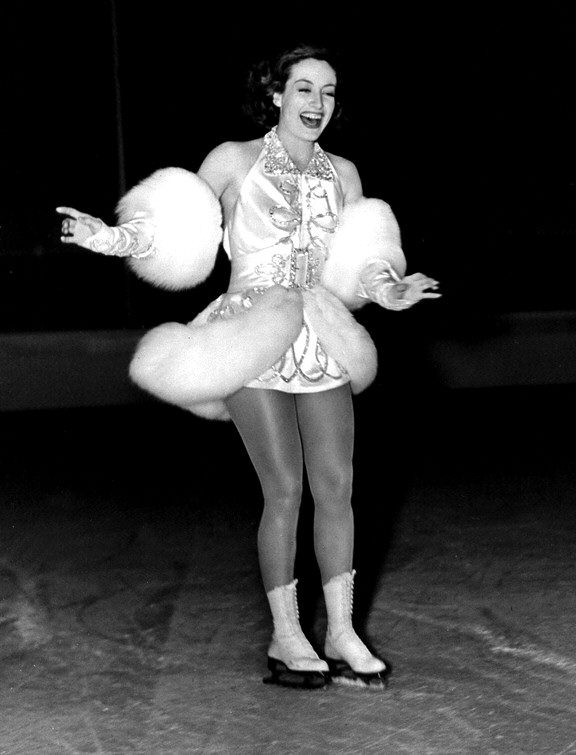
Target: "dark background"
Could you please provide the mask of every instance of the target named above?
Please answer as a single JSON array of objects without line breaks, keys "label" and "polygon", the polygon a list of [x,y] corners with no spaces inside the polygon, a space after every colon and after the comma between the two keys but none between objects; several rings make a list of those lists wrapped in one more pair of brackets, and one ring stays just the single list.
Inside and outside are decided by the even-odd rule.
[{"label": "dark background", "polygon": [[0,327],[4,332],[139,327],[167,319],[189,319],[226,285],[227,261],[221,258],[211,279],[192,294],[164,294],[136,280],[121,262],[60,245],[56,205],[71,205],[113,222],[115,204],[123,191],[159,167],[174,165],[196,170],[205,154],[222,140],[251,138],[260,134],[240,113],[245,73],[252,61],[301,39],[320,40],[340,50],[347,74],[340,87],[349,120],[342,132],[327,131],[322,146],[354,160],[362,174],[365,194],[390,202],[401,225],[410,272],[421,270],[441,280],[444,297],[426,316],[449,319],[467,314],[573,310],[573,281],[575,272],[574,23],[567,6],[534,3],[520,10],[486,5],[424,9],[416,5],[351,4],[340,10],[331,5],[291,4],[244,4],[241,13],[223,6],[165,2],[147,5],[119,0],[82,1],[2,10],[2,200],[0,210]]}]

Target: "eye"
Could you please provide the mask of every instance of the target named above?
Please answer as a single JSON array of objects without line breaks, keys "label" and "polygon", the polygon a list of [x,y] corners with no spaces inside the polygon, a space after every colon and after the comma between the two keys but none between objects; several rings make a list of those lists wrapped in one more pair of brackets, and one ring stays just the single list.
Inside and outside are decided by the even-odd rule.
[{"label": "eye", "polygon": [[310,87],[301,87],[300,86],[299,91],[304,92],[309,92],[311,91]]}]

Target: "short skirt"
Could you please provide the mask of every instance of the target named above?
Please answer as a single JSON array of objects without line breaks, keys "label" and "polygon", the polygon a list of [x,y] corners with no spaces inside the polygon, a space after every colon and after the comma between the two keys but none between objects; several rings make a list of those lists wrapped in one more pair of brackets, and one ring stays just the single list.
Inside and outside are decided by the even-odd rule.
[{"label": "short skirt", "polygon": [[[350,378],[346,370],[338,361],[328,354],[319,339],[304,310],[302,327],[298,336],[279,360],[270,366],[264,373],[246,383],[245,387],[275,390],[290,393],[312,393],[332,389],[350,382]],[[261,293],[259,288],[243,292],[222,294],[209,309],[208,322],[231,318],[252,305],[254,297]]]},{"label": "short skirt", "polygon": [[275,286],[268,288],[256,288],[219,297],[187,324],[172,322],[164,323],[147,332],[139,342],[130,364],[130,376],[137,385],[159,399],[181,407],[208,419],[230,419],[225,403],[227,397],[246,386],[301,392],[302,386],[308,391],[322,391],[350,382],[353,394],[361,392],[374,380],[377,368],[377,351],[368,333],[337,298],[321,286],[308,290]]}]

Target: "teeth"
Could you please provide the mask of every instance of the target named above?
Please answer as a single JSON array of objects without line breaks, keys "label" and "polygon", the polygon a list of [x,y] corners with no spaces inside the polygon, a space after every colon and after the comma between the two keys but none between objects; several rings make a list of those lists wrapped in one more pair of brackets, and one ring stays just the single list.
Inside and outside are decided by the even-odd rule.
[{"label": "teeth", "polygon": [[320,114],[312,113],[303,113],[303,116],[307,118],[320,120],[321,119],[321,115]]}]

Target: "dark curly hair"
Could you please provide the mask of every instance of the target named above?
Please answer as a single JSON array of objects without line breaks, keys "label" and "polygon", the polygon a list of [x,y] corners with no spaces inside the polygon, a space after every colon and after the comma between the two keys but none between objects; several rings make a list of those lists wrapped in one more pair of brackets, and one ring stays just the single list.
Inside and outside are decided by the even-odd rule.
[{"label": "dark curly hair", "polygon": [[[246,100],[244,106],[244,113],[257,124],[269,129],[278,122],[278,109],[273,104],[272,98],[274,93],[283,92],[294,65],[304,60],[313,59],[325,61],[333,68],[336,73],[340,87],[339,65],[338,56],[326,47],[301,43],[284,51],[274,59],[262,61],[254,66],[248,73],[246,90]],[[337,93],[333,121],[338,122],[341,118],[342,110]]]}]

